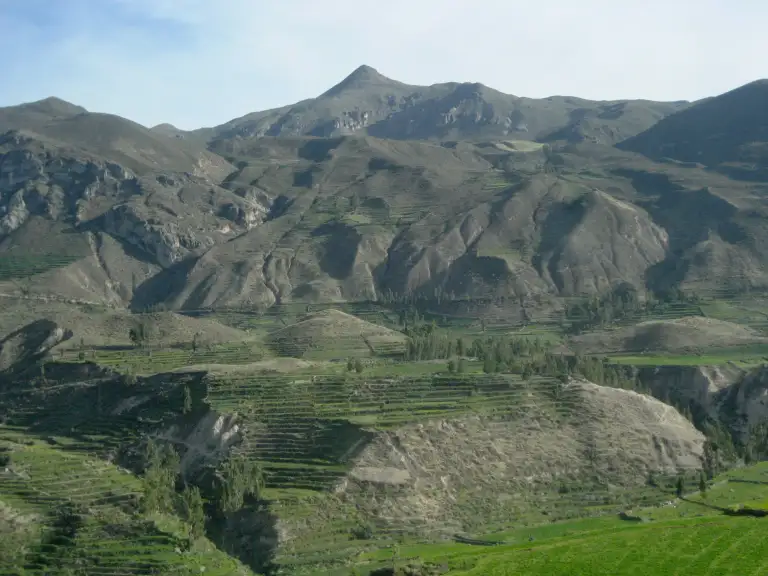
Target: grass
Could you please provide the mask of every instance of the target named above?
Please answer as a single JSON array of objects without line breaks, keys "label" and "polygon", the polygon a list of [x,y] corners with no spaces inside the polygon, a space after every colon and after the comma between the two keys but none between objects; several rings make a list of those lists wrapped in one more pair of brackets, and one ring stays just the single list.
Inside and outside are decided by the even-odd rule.
[{"label": "grass", "polygon": [[147,375],[169,371],[188,366],[203,364],[244,364],[263,360],[267,354],[267,347],[257,342],[246,342],[211,346],[207,349],[202,347],[196,351],[186,347],[155,349],[128,348],[116,349],[93,348],[81,351],[72,349],[64,351],[54,360],[68,362],[77,362],[88,361],[112,368],[120,372],[141,375]]},{"label": "grass", "polygon": [[761,574],[768,566],[768,542],[765,525],[753,520],[733,518],[714,521],[708,518],[684,521],[675,521],[651,527],[617,529],[607,533],[567,538],[550,543],[486,555],[468,570],[453,570],[451,574],[493,576],[578,574],[587,576],[608,575],[615,576],[630,575],[711,574],[741,576],[748,574]]},{"label": "grass", "polygon": [[449,568],[449,574],[467,576],[494,575],[498,576],[539,575],[650,575],[654,576],[713,574],[738,576],[763,574],[768,568],[768,520],[726,516],[713,508],[753,503],[757,495],[759,503],[768,501],[768,462],[750,467],[730,471],[716,478],[705,496],[690,496],[672,506],[635,509],[632,513],[646,520],[640,524],[623,521],[614,515],[516,528],[503,532],[477,537],[484,540],[504,543],[493,547],[475,546],[459,543],[401,545],[395,555],[391,549],[365,553],[359,558],[362,565],[373,567],[394,562],[401,564],[420,562],[441,564]]}]

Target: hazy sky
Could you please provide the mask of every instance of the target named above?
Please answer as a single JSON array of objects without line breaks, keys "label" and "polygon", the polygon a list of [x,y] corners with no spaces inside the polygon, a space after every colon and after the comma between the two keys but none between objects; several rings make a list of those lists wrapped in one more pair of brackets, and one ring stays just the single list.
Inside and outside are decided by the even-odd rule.
[{"label": "hazy sky", "polygon": [[597,99],[644,98],[663,100],[691,100],[723,92],[768,74],[768,0],[490,0],[469,2],[461,0],[0,0],[0,107],[55,95],[95,111],[114,112],[148,126],[167,121],[185,129],[218,124],[249,112],[283,105],[322,93],[363,63],[389,77],[415,85],[457,80],[479,82],[511,94],[534,97],[565,94]]}]

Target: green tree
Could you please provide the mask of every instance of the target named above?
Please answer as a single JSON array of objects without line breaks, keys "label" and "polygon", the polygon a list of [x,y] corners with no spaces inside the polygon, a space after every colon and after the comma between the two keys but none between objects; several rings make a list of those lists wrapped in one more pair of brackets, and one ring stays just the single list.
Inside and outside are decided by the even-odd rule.
[{"label": "green tree", "polygon": [[466,355],[464,354],[466,353],[464,340],[462,338],[458,338],[456,342],[456,351],[457,355],[461,357]]},{"label": "green tree", "polygon": [[706,477],[705,479],[705,474],[703,471],[700,473],[699,484],[699,490],[702,496],[702,497],[706,497],[707,488]]},{"label": "green tree", "polygon": [[363,365],[360,359],[356,359],[354,366],[356,373],[358,373],[359,374],[363,372]]},{"label": "green tree", "polygon": [[682,476],[678,476],[676,486],[676,494],[678,498],[682,498],[682,497],[684,493],[684,480]]},{"label": "green tree", "polygon": [[183,393],[183,414],[189,414],[192,410],[192,398],[190,390],[188,386],[184,386]]},{"label": "green tree", "polygon": [[448,372],[452,374],[456,372],[456,364],[455,360],[451,360],[448,362],[447,369],[448,367]]},{"label": "green tree", "polygon": [[484,373],[489,374],[496,372],[496,366],[497,366],[495,358],[491,357],[492,356],[487,356],[484,361],[483,369]]},{"label": "green tree", "polygon": [[461,374],[466,373],[467,369],[467,362],[465,358],[461,358],[458,360],[457,371],[457,372]]},{"label": "green tree", "polygon": [[353,359],[349,358],[347,362],[347,370],[348,372],[352,372],[354,370],[355,366]]},{"label": "green tree", "polygon": [[234,512],[243,507],[245,497],[249,495],[255,498],[259,498],[264,485],[263,473],[258,463],[248,460],[244,457],[238,456],[227,460],[217,472],[216,479],[217,496],[219,509],[226,513]]},{"label": "green tree", "polygon": [[533,375],[533,371],[532,367],[530,363],[526,363],[523,368],[522,373],[522,379],[525,381],[529,381]]},{"label": "green tree", "polygon": [[175,494],[175,483],[179,470],[180,461],[177,453],[170,445],[159,447],[151,439],[146,446],[145,457],[146,466],[143,478],[144,492],[141,504],[144,512],[170,511],[173,507],[173,498]]},{"label": "green tree", "polygon": [[189,525],[190,532],[190,536],[195,539],[199,538],[203,535],[205,526],[205,515],[202,497],[198,486],[186,487],[182,494],[182,505],[184,518]]}]

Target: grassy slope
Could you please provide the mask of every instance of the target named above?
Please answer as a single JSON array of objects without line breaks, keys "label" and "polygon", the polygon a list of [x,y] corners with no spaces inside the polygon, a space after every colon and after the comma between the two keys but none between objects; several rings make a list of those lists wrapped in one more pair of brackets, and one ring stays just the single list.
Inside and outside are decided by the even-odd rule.
[{"label": "grassy slope", "polygon": [[[451,567],[449,574],[510,576],[525,575],[631,575],[707,574],[728,575],[763,574],[768,567],[768,524],[765,519],[725,516],[711,507],[744,504],[765,503],[768,492],[768,462],[748,468],[728,472],[714,479],[704,499],[698,494],[688,496],[685,501],[676,500],[674,506],[635,509],[633,514],[646,520],[642,523],[633,523],[610,516],[515,529],[511,531],[478,537],[504,543],[493,548],[456,543],[432,545],[402,546],[397,551],[398,562],[404,564],[415,560],[442,564]],[[391,560],[393,550],[364,555],[363,559],[377,565]]]},{"label": "grassy slope", "polygon": [[[249,573],[237,561],[218,551],[205,539],[198,540],[184,553],[187,527],[177,517],[157,514],[145,516],[138,513],[136,504],[143,491],[141,481],[133,475],[106,462],[70,450],[67,438],[57,438],[55,446],[19,431],[2,427],[0,431],[0,446],[10,450],[11,464],[9,471],[0,472],[0,523],[12,514],[23,514],[34,527],[28,528],[26,541],[17,548],[28,552],[16,558],[5,556],[0,559],[0,573],[13,574],[15,566],[26,566],[25,574],[48,574],[40,561],[58,563],[58,570],[81,567],[93,575],[158,573],[197,574],[204,568],[207,574],[225,575]],[[67,501],[82,506],[85,511],[84,525],[70,542],[68,551],[41,547],[52,527],[54,511]]]}]

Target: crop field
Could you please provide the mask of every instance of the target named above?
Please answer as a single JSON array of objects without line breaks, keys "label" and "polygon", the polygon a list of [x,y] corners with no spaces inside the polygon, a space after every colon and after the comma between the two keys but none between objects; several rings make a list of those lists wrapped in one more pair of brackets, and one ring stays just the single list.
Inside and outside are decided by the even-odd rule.
[{"label": "crop field", "polygon": [[[105,576],[201,571],[222,576],[246,573],[237,561],[215,550],[210,543],[201,540],[188,547],[184,525],[173,517],[158,515],[144,516],[138,513],[137,504],[143,492],[142,482],[132,474],[104,461],[68,451],[66,438],[41,440],[17,430],[4,427],[0,429],[0,446],[9,457],[11,465],[0,471],[0,524],[10,512],[37,526],[25,542],[16,542],[17,550],[8,549],[0,561],[0,574],[18,574],[21,568],[28,575],[63,574],[70,570],[85,570],[88,575]],[[62,510],[74,510],[63,540],[60,534]],[[49,542],[57,542],[68,550],[64,551]],[[12,553],[27,552],[14,559]]]},{"label": "crop field", "polygon": [[361,555],[361,559],[376,567],[425,563],[440,565],[450,574],[479,576],[488,574],[500,576],[545,575],[687,575],[707,574],[727,576],[760,575],[768,573],[768,524],[764,518],[726,516],[720,510],[727,507],[750,506],[755,498],[768,498],[768,462],[750,467],[731,471],[715,478],[704,496],[697,493],[674,500],[672,505],[634,508],[630,513],[637,521],[624,520],[613,514],[598,517],[515,528],[504,532],[477,536],[478,540],[495,546],[457,543],[401,545]]}]

